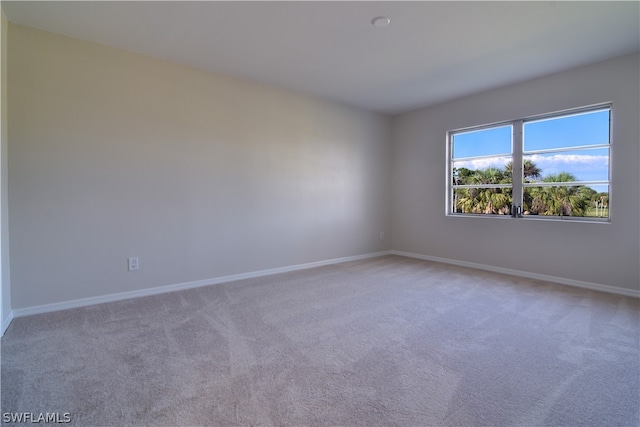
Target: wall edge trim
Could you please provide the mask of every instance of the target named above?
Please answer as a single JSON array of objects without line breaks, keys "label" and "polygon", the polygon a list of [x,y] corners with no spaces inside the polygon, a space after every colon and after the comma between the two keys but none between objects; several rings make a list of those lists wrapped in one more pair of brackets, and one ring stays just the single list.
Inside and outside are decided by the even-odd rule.
[{"label": "wall edge trim", "polygon": [[2,320],[0,337],[4,336],[5,333],[14,318],[14,314],[13,310],[10,310],[6,317]]},{"label": "wall edge trim", "polygon": [[472,268],[482,270],[538,280],[554,283],[609,293],[633,297],[640,298],[640,289],[636,290],[611,286],[597,283],[588,282],[548,275],[541,274],[506,268],[470,262],[447,258],[438,257],[416,253],[402,251],[392,250],[390,254],[401,256],[436,262]]},{"label": "wall edge trim", "polygon": [[352,261],[376,257],[390,255],[392,251],[377,252],[325,260],[255,271],[181,283],[104,295],[29,307],[21,308],[14,308],[10,314],[14,318],[89,306],[105,303],[161,294],[183,290],[201,287],[278,274]]}]

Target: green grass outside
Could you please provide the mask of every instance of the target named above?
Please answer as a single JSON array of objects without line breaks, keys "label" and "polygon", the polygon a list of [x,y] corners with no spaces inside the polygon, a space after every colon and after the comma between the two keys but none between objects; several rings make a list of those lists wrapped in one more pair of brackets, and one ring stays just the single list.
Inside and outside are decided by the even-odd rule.
[{"label": "green grass outside", "polygon": [[609,209],[607,208],[599,208],[598,211],[598,215],[596,215],[596,209],[592,207],[586,209],[585,216],[588,217],[599,217],[608,218],[609,216]]}]

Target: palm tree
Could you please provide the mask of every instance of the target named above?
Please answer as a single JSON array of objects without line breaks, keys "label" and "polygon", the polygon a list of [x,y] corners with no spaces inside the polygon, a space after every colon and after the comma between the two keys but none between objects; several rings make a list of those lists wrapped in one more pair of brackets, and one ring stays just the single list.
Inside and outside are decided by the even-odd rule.
[{"label": "palm tree", "polygon": [[[531,189],[529,196],[531,197],[531,211],[545,215],[570,216],[584,216],[587,208],[587,200],[584,196],[583,186],[577,185],[578,186],[557,185],[559,186],[548,186]],[[559,172],[561,173],[548,175],[541,180],[547,183],[555,183],[572,182],[576,181],[575,175],[565,172]]]},{"label": "palm tree", "polygon": [[607,192],[603,192],[599,193],[592,189],[587,195],[594,209],[595,216],[605,217],[608,216],[608,205],[609,197]]},{"label": "palm tree", "polygon": [[479,195],[479,189],[473,188],[465,188],[461,189],[456,189],[454,193],[455,207],[456,212],[467,213],[478,213],[478,205],[480,204]]},{"label": "palm tree", "polygon": [[[534,162],[529,159],[525,159],[523,163],[523,174],[526,182],[530,182],[530,179],[536,179],[540,178],[541,174],[541,170]],[[513,171],[513,162],[508,162],[505,167],[505,175],[511,178]]]},{"label": "palm tree", "polygon": [[453,185],[460,185],[469,184],[470,178],[476,171],[466,168],[463,167],[459,168],[453,168]]},{"label": "palm tree", "polygon": [[[500,188],[469,188],[467,192],[459,193],[457,198],[458,206],[464,213],[493,214],[502,214],[510,210],[511,198],[509,193]],[[464,180],[460,179],[460,175],[458,175],[458,179],[466,184],[475,184],[479,185],[498,184],[506,183],[504,171],[498,168],[491,167],[484,169],[476,170],[466,174]]]},{"label": "palm tree", "polygon": [[542,172],[540,168],[538,168],[536,164],[532,161],[528,159],[525,159],[523,164],[524,176],[526,178],[531,178],[536,179],[540,178]]}]

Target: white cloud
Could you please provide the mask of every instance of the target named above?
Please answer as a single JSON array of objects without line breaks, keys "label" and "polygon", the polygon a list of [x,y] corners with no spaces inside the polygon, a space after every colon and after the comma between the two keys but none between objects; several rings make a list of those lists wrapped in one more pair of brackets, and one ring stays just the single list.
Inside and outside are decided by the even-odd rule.
[{"label": "white cloud", "polygon": [[568,172],[572,174],[579,180],[606,180],[608,176],[608,157],[604,155],[570,154],[561,154],[534,155],[529,158],[541,169],[543,176],[564,172]]},{"label": "white cloud", "polygon": [[486,158],[470,160],[460,161],[454,163],[454,167],[459,168],[465,168],[473,170],[481,169],[485,169],[491,167],[499,168],[504,169],[506,165],[511,159],[504,157],[498,158]]},{"label": "white cloud", "polygon": [[[603,155],[573,154],[560,153],[556,154],[536,154],[525,157],[533,161],[541,170],[543,175],[564,171],[577,174],[579,179],[603,179],[602,176],[606,176],[608,169],[608,156]],[[456,162],[454,163],[454,167],[459,168],[463,167],[474,170],[492,167],[503,169],[510,160],[510,157],[498,157],[496,158],[488,158],[474,159]]]},{"label": "white cloud", "polygon": [[579,165],[600,166],[608,166],[608,156],[602,155],[572,154],[547,154],[545,155],[535,154],[530,156],[526,156],[539,166],[544,165]]}]

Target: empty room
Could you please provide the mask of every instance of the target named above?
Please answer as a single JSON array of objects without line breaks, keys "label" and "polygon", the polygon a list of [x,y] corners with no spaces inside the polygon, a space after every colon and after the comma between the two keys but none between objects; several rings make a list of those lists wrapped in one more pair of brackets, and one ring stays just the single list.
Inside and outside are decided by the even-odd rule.
[{"label": "empty room", "polygon": [[82,426],[640,426],[640,1],[395,2],[147,1],[2,1],[0,297],[2,425],[67,424]]}]

